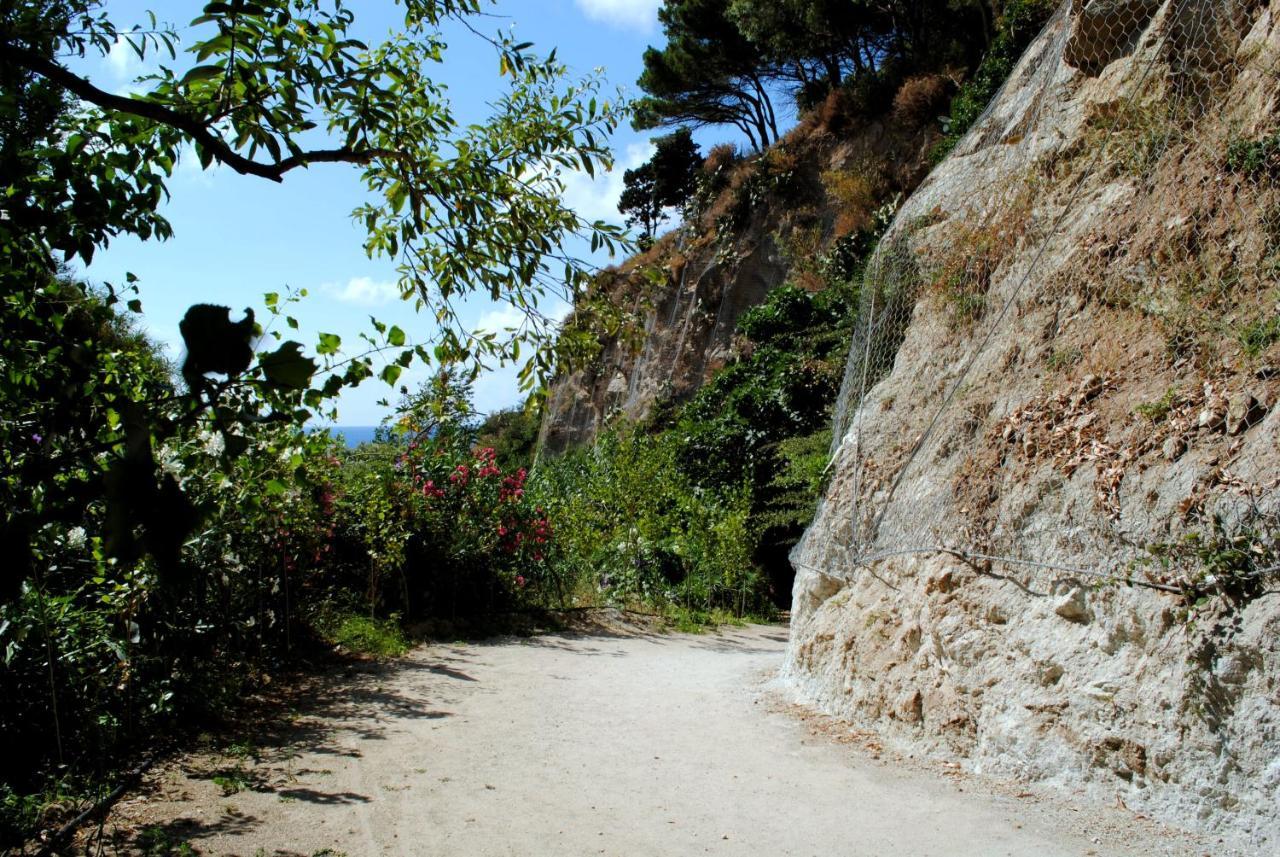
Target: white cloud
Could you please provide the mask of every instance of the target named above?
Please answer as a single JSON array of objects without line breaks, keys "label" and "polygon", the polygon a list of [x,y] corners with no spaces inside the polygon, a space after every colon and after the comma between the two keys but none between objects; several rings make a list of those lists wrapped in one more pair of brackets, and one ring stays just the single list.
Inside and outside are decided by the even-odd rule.
[{"label": "white cloud", "polygon": [[367,276],[350,278],[345,285],[330,283],[322,284],[321,290],[338,301],[368,307],[386,305],[401,298],[398,285],[391,281],[379,281]]},{"label": "white cloud", "polygon": [[479,413],[488,414],[501,409],[511,407],[521,402],[527,394],[520,391],[518,377],[519,367],[514,365],[506,365],[484,373],[472,385],[473,403]]},{"label": "white cloud", "polygon": [[142,72],[143,65],[133,48],[129,44],[124,37],[119,36],[103,60],[107,69],[117,84],[124,83],[130,81]]},{"label": "white cloud", "polygon": [[566,205],[588,221],[602,220],[620,224],[623,218],[616,208],[624,188],[623,179],[625,171],[639,166],[651,157],[653,150],[652,143],[635,143],[627,146],[625,152],[617,158],[614,169],[608,173],[598,174],[594,179],[582,172],[573,172],[564,176],[565,189],[563,199]]},{"label": "white cloud", "polygon": [[221,169],[220,163],[214,160],[206,170],[201,164],[194,147],[191,143],[184,143],[179,150],[177,164],[175,170],[175,178],[206,188],[212,187],[216,176],[220,173]]},{"label": "white cloud", "polygon": [[578,7],[591,19],[619,27],[638,27],[648,32],[654,30],[657,23],[657,12],[661,4],[661,0],[576,0]]},{"label": "white cloud", "polygon": [[518,308],[509,304],[504,304],[481,315],[476,324],[476,330],[503,334],[510,328],[517,328],[526,320],[526,315]]}]

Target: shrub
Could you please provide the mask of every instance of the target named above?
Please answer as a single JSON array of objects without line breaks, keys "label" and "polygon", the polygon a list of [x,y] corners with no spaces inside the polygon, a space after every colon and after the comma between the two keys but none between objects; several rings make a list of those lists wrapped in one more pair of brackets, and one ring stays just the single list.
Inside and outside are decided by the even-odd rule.
[{"label": "shrub", "polygon": [[558,549],[552,563],[578,602],[647,606],[663,610],[676,606],[705,611],[720,606],[740,613],[764,608],[759,574],[750,557],[756,541],[746,524],[750,499],[739,486],[705,491],[693,485],[675,457],[673,434],[650,435],[625,427],[602,436],[592,448],[573,451],[558,459],[542,463],[534,475],[529,489],[557,523]]},{"label": "shrub", "polygon": [[745,484],[750,492],[750,509],[744,525],[754,537],[753,561],[762,569],[779,604],[788,596],[790,569],[786,554],[797,540],[817,500],[820,484],[811,477],[816,458],[823,458],[818,470],[824,466],[831,411],[839,390],[858,301],[858,288],[849,280],[842,280],[815,294],[790,285],[774,290],[764,303],[743,314],[738,329],[751,343],[750,352],[715,376],[684,408],[672,433],[680,468],[696,486],[709,490],[726,490]]},{"label": "shrub", "polygon": [[947,105],[947,101],[954,88],[954,84],[948,77],[938,74],[912,76],[904,81],[894,98],[893,107],[893,117],[899,121],[911,125],[922,125],[935,120]]},{"label": "shrub", "polygon": [[382,620],[368,616],[348,615],[335,618],[327,627],[321,629],[333,643],[352,653],[380,657],[396,657],[408,651],[410,646],[398,621],[398,617]]},{"label": "shrub", "polygon": [[830,170],[823,173],[820,178],[828,195],[839,207],[835,228],[836,236],[842,237],[870,226],[872,213],[883,191],[883,182],[867,168],[844,170]]},{"label": "shrub", "polygon": [[509,470],[532,467],[541,425],[542,415],[541,403],[532,397],[523,404],[491,413],[479,427],[477,435],[477,444],[482,447],[492,447],[495,451],[497,463]]},{"label": "shrub", "polygon": [[347,546],[343,558],[355,577],[363,563],[369,609],[399,610],[408,618],[467,616],[513,608],[550,597],[557,588],[548,561],[552,545],[552,523],[525,496],[526,469],[503,470],[492,447],[471,447],[469,434],[440,434],[433,438],[420,436],[365,452],[344,471],[339,500],[341,536]]},{"label": "shrub", "polygon": [[1280,132],[1258,140],[1234,139],[1229,143],[1225,164],[1228,170],[1254,178],[1274,175],[1280,171]]},{"label": "shrub", "polygon": [[741,160],[741,155],[737,146],[732,143],[721,143],[712,147],[709,151],[702,168],[705,173],[714,175],[733,165]]},{"label": "shrub", "polygon": [[1246,354],[1251,357],[1258,357],[1275,343],[1280,341],[1280,315],[1273,316],[1258,319],[1246,325],[1239,333],[1239,339]]}]

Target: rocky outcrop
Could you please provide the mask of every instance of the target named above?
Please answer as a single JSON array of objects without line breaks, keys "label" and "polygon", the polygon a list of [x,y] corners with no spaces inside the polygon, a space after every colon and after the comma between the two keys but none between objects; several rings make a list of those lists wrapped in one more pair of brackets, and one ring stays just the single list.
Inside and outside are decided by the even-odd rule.
[{"label": "rocky outcrop", "polygon": [[[590,442],[610,420],[621,418],[633,421],[645,418],[656,403],[684,401],[729,360],[737,318],[784,281],[789,268],[770,230],[773,218],[759,216],[753,226],[737,238],[728,254],[718,242],[695,242],[682,232],[670,237],[650,264],[634,265],[605,275],[613,300],[628,306],[631,317],[643,324],[638,346],[635,338],[624,335],[606,339],[601,355],[585,368],[556,379],[549,391],[539,448],[552,454]],[[656,276],[660,286],[651,286]]]},{"label": "rocky outcrop", "polygon": [[[802,126],[770,151],[727,167],[726,187],[693,220],[661,239],[654,248],[601,275],[591,298],[609,303],[609,314],[629,319],[629,328],[601,334],[599,353],[591,360],[555,378],[549,388],[540,443],[541,451],[552,454],[589,442],[614,419],[643,420],[657,407],[683,403],[733,358],[738,318],[794,274],[797,253],[819,253],[860,223],[863,214],[840,223],[841,205],[827,185],[832,175],[854,175],[866,187],[870,208],[916,187],[927,172],[927,149],[938,136],[931,124],[887,118],[838,133],[820,127]],[[567,323],[573,327],[581,306]]]},{"label": "rocky outcrop", "polygon": [[868,276],[862,329],[852,350],[830,481],[816,519],[792,556],[797,572],[785,678],[799,695],[829,712],[872,727],[903,750],[959,760],[973,770],[1059,785],[1184,826],[1218,832],[1256,854],[1276,848],[1280,837],[1280,600],[1274,566],[1280,553],[1280,318],[1277,168],[1272,151],[1280,94],[1277,4],[1227,0],[1067,0],[973,132],[903,206]]}]

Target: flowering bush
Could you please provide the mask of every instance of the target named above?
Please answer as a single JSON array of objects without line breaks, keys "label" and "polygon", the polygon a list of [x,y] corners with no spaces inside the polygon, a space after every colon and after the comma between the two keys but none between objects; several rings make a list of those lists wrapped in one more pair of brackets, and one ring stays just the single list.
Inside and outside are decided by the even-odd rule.
[{"label": "flowering bush", "polygon": [[[412,570],[416,575],[430,574],[431,566],[443,574],[455,594],[463,576],[469,580],[462,588],[491,605],[507,600],[528,601],[547,594],[554,586],[548,562],[553,548],[553,527],[542,506],[535,506],[525,495],[526,469],[503,473],[491,447],[460,449],[448,442],[414,441],[398,461],[413,497],[414,530],[426,555]],[[440,584],[442,580],[418,582]]]},{"label": "flowering bush", "polygon": [[338,501],[339,558],[354,566],[366,563],[370,606],[397,609],[409,618],[465,615],[547,601],[560,595],[559,583],[551,572],[556,546],[552,524],[545,511],[526,496],[526,469],[503,470],[492,447],[471,447],[468,432],[436,434],[418,430],[409,441],[394,441],[356,451],[341,477]]}]

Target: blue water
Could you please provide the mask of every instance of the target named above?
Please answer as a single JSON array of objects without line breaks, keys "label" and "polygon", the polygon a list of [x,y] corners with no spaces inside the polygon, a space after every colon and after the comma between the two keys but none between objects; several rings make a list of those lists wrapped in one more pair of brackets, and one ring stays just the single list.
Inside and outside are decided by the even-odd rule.
[{"label": "blue water", "polygon": [[373,441],[377,426],[333,426],[326,429],[332,437],[342,436],[348,448],[353,448],[365,443]]}]

